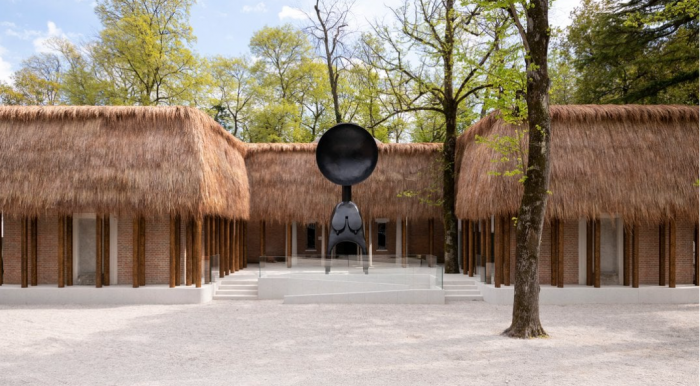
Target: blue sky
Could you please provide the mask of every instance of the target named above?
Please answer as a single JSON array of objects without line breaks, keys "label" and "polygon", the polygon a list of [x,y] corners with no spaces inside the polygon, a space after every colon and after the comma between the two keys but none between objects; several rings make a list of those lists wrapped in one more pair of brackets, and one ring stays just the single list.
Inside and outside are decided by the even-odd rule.
[{"label": "blue sky", "polygon": [[[11,73],[20,68],[23,59],[48,49],[45,45],[46,39],[53,36],[64,36],[76,43],[94,39],[101,27],[93,9],[95,4],[94,0],[0,0],[0,81],[9,82]],[[210,56],[214,55],[235,56],[248,53],[248,42],[253,33],[264,26],[271,26],[289,23],[301,25],[306,19],[299,9],[311,11],[313,0],[198,0],[192,9],[190,21],[197,39],[194,49],[201,55]],[[404,0],[356,0],[354,10],[354,24],[359,29],[366,28],[368,20],[387,17],[389,7],[395,7],[402,4]],[[550,23],[556,26],[565,26],[570,23],[568,15],[573,8],[579,4],[580,0],[557,0],[550,12]]]}]

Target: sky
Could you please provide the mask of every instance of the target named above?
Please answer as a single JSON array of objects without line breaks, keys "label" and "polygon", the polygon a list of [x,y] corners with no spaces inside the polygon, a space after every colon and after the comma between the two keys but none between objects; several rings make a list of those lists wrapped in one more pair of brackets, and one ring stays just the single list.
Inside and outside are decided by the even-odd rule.
[{"label": "sky", "polygon": [[[94,12],[95,0],[0,0],[0,81],[10,82],[10,75],[21,67],[21,62],[32,55],[50,50],[46,45],[47,39],[56,36],[65,37],[77,44],[95,39],[101,26]],[[314,0],[198,0],[192,9],[190,22],[197,40],[193,49],[202,56],[222,55],[227,56],[240,56],[248,53],[248,43],[254,32],[265,26],[275,26],[287,23],[303,25],[307,19],[302,11],[311,12]],[[405,0],[356,0],[353,10],[353,24],[358,30],[366,29],[370,21],[377,19],[389,19],[390,7],[398,7]],[[580,0],[555,0],[550,13],[550,25],[564,27],[570,24],[569,13],[580,4]]]}]

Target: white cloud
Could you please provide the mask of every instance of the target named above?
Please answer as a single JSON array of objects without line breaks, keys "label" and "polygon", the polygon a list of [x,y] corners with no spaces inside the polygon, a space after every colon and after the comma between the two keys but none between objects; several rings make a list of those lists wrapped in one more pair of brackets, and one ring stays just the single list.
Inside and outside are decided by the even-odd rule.
[{"label": "white cloud", "polygon": [[292,19],[302,20],[307,18],[306,16],[301,10],[287,6],[283,6],[281,11],[278,14],[279,19],[282,20],[287,18]]},{"label": "white cloud", "polygon": [[[0,82],[11,83],[11,78],[10,78],[13,72],[11,69],[11,64],[3,60],[2,56],[0,56]],[[4,47],[0,46],[0,55],[3,55],[6,51]]]},{"label": "white cloud", "polygon": [[67,38],[67,36],[61,29],[57,27],[55,23],[51,21],[47,21],[47,31],[42,33],[40,37],[38,37],[33,40],[33,44],[36,52],[41,53],[49,53],[55,51],[49,46],[48,42],[51,38],[60,37]]},{"label": "white cloud", "polygon": [[267,8],[264,2],[261,2],[253,6],[246,5],[242,8],[241,12],[244,13],[263,13],[267,12]]}]

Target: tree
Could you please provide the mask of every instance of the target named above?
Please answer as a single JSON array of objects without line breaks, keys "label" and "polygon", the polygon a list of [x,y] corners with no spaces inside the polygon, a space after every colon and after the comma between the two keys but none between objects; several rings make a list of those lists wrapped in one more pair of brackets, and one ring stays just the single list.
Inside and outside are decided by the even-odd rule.
[{"label": "tree", "polygon": [[332,97],[336,123],[340,123],[344,120],[341,112],[338,91],[338,86],[340,75],[349,56],[345,56],[347,48],[345,41],[349,33],[349,25],[347,19],[350,11],[355,1],[339,1],[317,0],[314,6],[315,16],[306,15],[312,24],[306,29],[316,42],[318,51],[326,63],[330,88]]},{"label": "tree", "polygon": [[[457,232],[455,212],[455,153],[459,111],[465,100],[479,91],[491,86],[484,82],[483,67],[496,47],[497,40],[477,39],[472,34],[483,9],[479,6],[469,5],[459,8],[454,0],[414,0],[395,10],[396,28],[379,25],[374,26],[374,32],[386,51],[373,49],[376,45],[369,44],[373,65],[380,70],[394,74],[390,88],[395,102],[395,109],[388,117],[405,112],[432,111],[444,115],[445,131],[443,154],[443,221],[445,232],[445,273],[460,273],[456,250]],[[418,56],[419,65],[412,65],[408,59],[410,53]],[[456,63],[457,55],[464,59]]]},{"label": "tree", "polygon": [[633,0],[625,1],[603,0],[585,0],[574,12],[572,25],[568,28],[568,40],[573,56],[572,63],[580,74],[580,80],[577,84],[576,97],[578,103],[655,103],[698,104],[698,0]]},{"label": "tree", "polygon": [[[528,136],[527,165],[525,165],[524,190],[517,218],[516,231],[516,265],[512,325],[502,333],[507,336],[521,338],[542,337],[546,335],[539,318],[539,287],[538,269],[541,238],[548,197],[551,163],[550,159],[551,125],[549,110],[549,100],[548,49],[551,30],[548,21],[548,0],[531,0],[524,2],[509,0],[502,0],[487,3],[489,7],[498,7],[507,11],[518,32],[523,47],[526,76],[526,85],[525,98],[527,110]],[[518,116],[524,116],[523,112],[518,112]]]},{"label": "tree", "polygon": [[196,40],[188,23],[189,15],[193,0],[103,0],[98,2],[95,12],[105,28],[100,33],[96,56],[104,75],[124,93],[123,102],[128,104],[152,105],[181,103],[193,99],[193,93],[201,86],[197,83],[196,72],[198,61],[188,46]]},{"label": "tree", "polygon": [[3,104],[12,105],[55,105],[60,104],[61,97],[60,93],[63,70],[62,64],[60,58],[56,55],[52,53],[44,53],[32,56],[22,62],[22,68],[14,73],[11,77],[12,81],[12,86],[3,84],[0,88],[0,99]]},{"label": "tree", "polygon": [[[211,100],[209,104],[215,112],[213,117],[225,127],[230,126],[230,130],[235,137],[241,135],[243,130],[247,130],[252,112],[254,93],[254,81],[247,58],[226,58],[218,56],[210,61],[209,70],[212,80]],[[227,124],[230,119],[232,125]]]}]

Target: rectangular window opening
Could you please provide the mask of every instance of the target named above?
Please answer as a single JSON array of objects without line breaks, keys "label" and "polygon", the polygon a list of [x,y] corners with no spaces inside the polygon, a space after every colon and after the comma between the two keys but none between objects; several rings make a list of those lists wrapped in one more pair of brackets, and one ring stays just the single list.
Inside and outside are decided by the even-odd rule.
[{"label": "rectangular window opening", "polygon": [[316,226],[315,224],[311,224],[307,226],[306,250],[315,250],[316,248]]},{"label": "rectangular window opening", "polygon": [[377,249],[380,250],[386,250],[387,246],[386,245],[386,223],[378,223],[377,226]]}]

